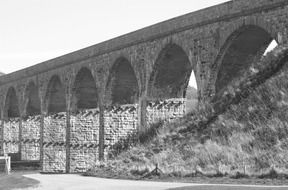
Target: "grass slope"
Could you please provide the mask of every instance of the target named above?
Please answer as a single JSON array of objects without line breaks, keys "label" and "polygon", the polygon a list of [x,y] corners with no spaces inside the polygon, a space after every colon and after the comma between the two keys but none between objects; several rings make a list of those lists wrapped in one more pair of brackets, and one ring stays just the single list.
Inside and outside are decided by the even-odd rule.
[{"label": "grass slope", "polygon": [[[189,178],[198,176],[219,177],[228,176],[233,179],[244,178],[251,176],[264,179],[268,178],[287,179],[288,163],[288,91],[288,71],[286,67],[288,60],[288,46],[281,46],[257,62],[253,62],[251,68],[240,78],[216,96],[209,104],[200,106],[199,110],[191,113],[174,123],[161,127],[157,126],[157,133],[152,133],[149,140],[143,140],[131,148],[123,150],[122,153],[117,152],[113,158],[104,164],[91,169],[87,174],[108,177],[134,178],[147,177],[157,164],[161,170],[162,175],[174,177],[185,177]],[[150,138],[154,134],[154,138]]]}]

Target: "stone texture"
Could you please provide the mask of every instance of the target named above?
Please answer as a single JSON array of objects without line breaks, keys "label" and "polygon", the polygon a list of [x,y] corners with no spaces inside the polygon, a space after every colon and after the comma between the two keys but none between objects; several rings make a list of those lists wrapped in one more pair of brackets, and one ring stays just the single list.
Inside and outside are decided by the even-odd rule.
[{"label": "stone texture", "polygon": [[184,116],[186,109],[186,99],[180,98],[181,99],[178,98],[174,99],[170,99],[162,101],[157,101],[149,102],[147,107],[147,111],[146,113],[148,126],[151,125],[160,121],[171,122],[178,118],[180,118]]},{"label": "stone texture", "polygon": [[4,152],[7,153],[19,153],[19,124],[20,118],[10,118],[9,120],[4,122]]},{"label": "stone texture", "polygon": [[138,105],[136,104],[130,104],[128,105],[114,106],[106,109],[104,115],[104,119],[105,135],[104,139],[105,143],[105,148],[104,152],[106,159],[108,154],[109,148],[118,142],[127,138],[128,135],[136,134],[137,130],[138,117],[137,113],[138,109]]},{"label": "stone texture", "polygon": [[70,172],[85,172],[95,164],[97,160],[98,156],[98,152],[99,130],[99,109],[91,109],[87,110],[79,111],[78,113],[71,116],[71,126],[70,131],[71,129],[70,150]]},{"label": "stone texture", "polygon": [[44,118],[44,124],[43,145],[43,171],[46,172],[65,172],[66,162],[66,146],[65,148],[66,142],[66,113],[58,113],[56,114],[50,115]]},{"label": "stone texture", "polygon": [[39,115],[37,116],[31,116],[27,118],[22,121],[22,132],[21,147],[22,145],[21,152],[21,159],[24,160],[40,160],[40,128],[41,116]]}]

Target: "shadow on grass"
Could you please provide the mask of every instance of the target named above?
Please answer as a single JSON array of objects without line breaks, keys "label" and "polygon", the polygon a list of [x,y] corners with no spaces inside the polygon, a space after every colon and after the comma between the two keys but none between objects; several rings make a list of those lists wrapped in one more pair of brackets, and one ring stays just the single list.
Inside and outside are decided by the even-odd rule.
[{"label": "shadow on grass", "polygon": [[23,175],[30,173],[28,172],[13,172],[9,175],[7,175],[3,173],[0,173],[0,189],[3,190],[8,190],[24,188],[36,187],[39,185],[39,181],[32,179],[24,177]]},{"label": "shadow on grass", "polygon": [[220,186],[207,185],[203,186],[198,186],[184,187],[176,188],[166,189],[169,190],[287,190],[288,188],[286,187],[256,187],[238,186]]}]

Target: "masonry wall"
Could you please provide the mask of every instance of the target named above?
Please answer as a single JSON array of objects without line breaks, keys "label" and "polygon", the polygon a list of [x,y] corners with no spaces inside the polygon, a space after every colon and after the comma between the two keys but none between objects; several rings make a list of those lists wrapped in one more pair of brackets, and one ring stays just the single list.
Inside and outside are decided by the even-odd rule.
[{"label": "masonry wall", "polygon": [[134,134],[134,136],[137,131],[138,117],[138,105],[136,104],[128,104],[130,105],[125,105],[117,106],[109,108],[106,109],[104,115],[104,124],[105,134],[104,138],[105,144],[104,154],[106,158],[106,160],[110,149],[117,143],[121,143],[124,140],[130,135]]},{"label": "masonry wall", "polygon": [[152,126],[151,125],[160,121],[169,122],[171,122],[175,120],[184,116],[186,111],[186,99],[182,98],[177,98],[173,99],[161,100],[150,102],[148,103],[146,115],[147,119],[147,122],[148,126]]},{"label": "masonry wall", "polygon": [[58,113],[56,114],[50,115],[44,118],[43,142],[43,172],[59,172],[57,173],[65,172],[66,168],[66,117],[66,113]]},{"label": "masonry wall", "polygon": [[1,142],[0,147],[1,145],[0,150],[0,154],[4,154],[4,132],[3,134],[4,126],[3,128],[4,124],[4,121],[2,120],[0,120],[0,144]]},{"label": "masonry wall", "polygon": [[41,115],[36,115],[38,116],[30,116],[22,121],[22,130],[21,149],[21,160],[40,160],[40,131]]},{"label": "masonry wall", "polygon": [[70,147],[70,172],[84,172],[93,167],[98,159],[99,143],[99,109],[90,109],[88,110],[84,110],[72,115],[70,120],[71,124],[71,129],[70,127],[71,132]]},{"label": "masonry wall", "polygon": [[[93,167],[97,162],[99,155],[99,141],[100,113],[99,109],[89,109],[76,112],[70,116],[70,171],[71,173],[84,172]],[[44,117],[43,136],[43,172],[61,173],[66,171],[66,127],[67,129],[66,113],[58,113]],[[124,142],[131,134],[134,137],[130,140],[136,140],[138,123],[138,104],[134,105],[129,105],[115,106],[105,109],[104,114],[104,130],[105,128],[104,142],[105,146],[104,151],[105,159],[108,159],[109,152],[113,149],[113,145]],[[40,160],[40,130],[41,116],[31,116],[22,120],[22,129],[21,150],[22,160]],[[161,120],[170,122],[184,115],[185,111],[185,99],[170,99],[170,100],[150,102],[147,107],[147,120],[150,125]],[[4,122],[4,135],[5,151],[8,153],[19,153],[19,124],[20,118],[14,118]]]},{"label": "masonry wall", "polygon": [[9,118],[8,120],[4,122],[4,152],[9,154],[10,153],[19,153],[19,142],[20,144],[19,137],[19,132],[20,118]]}]

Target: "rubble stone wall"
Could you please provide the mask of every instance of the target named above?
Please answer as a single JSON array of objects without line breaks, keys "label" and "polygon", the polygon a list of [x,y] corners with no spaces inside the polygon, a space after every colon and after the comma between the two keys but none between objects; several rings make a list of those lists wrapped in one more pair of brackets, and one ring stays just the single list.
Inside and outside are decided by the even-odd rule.
[{"label": "rubble stone wall", "polygon": [[89,110],[84,110],[72,115],[71,118],[71,126],[70,131],[71,129],[70,150],[70,172],[84,172],[93,167],[96,162],[98,157],[99,133],[99,109],[91,109]]},{"label": "rubble stone wall", "polygon": [[19,132],[20,118],[9,118],[9,120],[5,121],[4,124],[4,152],[8,154],[9,153],[19,153],[19,142],[20,144],[19,137]]},{"label": "rubble stone wall", "polygon": [[109,152],[109,148],[119,142],[125,139],[130,135],[135,134],[137,131],[138,117],[138,106],[139,105],[135,104],[124,105],[108,108],[105,111],[104,115],[104,119],[105,137],[104,136],[105,143],[105,147],[104,154],[106,158]]},{"label": "rubble stone wall", "polygon": [[3,156],[4,152],[4,132],[3,134],[4,126],[3,128],[4,125],[3,120],[0,120],[0,144],[1,142],[0,147],[0,154],[2,154]]},{"label": "rubble stone wall", "polygon": [[149,102],[147,108],[146,117],[147,115],[147,122],[148,126],[152,126],[151,125],[160,121],[169,122],[171,122],[175,120],[184,116],[186,111],[186,99],[182,98],[173,99],[169,99],[161,101],[157,101]]},{"label": "rubble stone wall", "polygon": [[59,113],[47,116],[44,119],[43,143],[43,172],[59,172],[57,173],[65,172],[66,168],[66,113],[61,112],[63,113]]},{"label": "rubble stone wall", "polygon": [[40,160],[40,131],[41,115],[36,115],[38,116],[30,116],[22,121],[22,130],[21,149],[21,160]]}]

